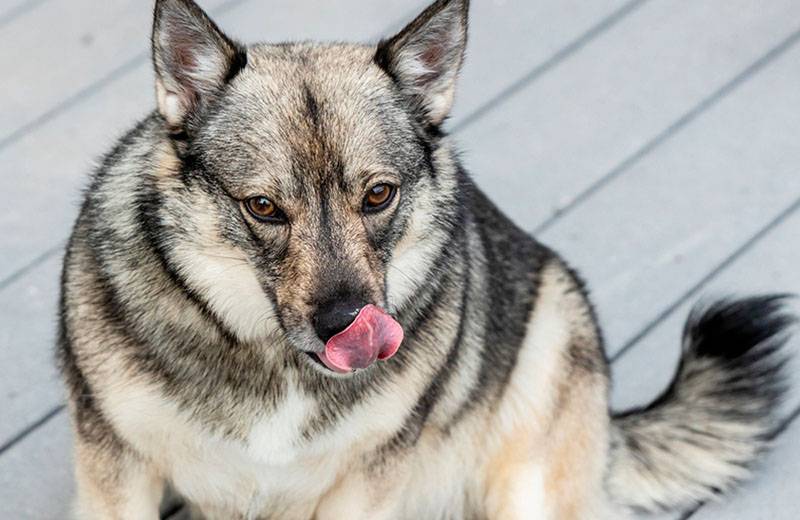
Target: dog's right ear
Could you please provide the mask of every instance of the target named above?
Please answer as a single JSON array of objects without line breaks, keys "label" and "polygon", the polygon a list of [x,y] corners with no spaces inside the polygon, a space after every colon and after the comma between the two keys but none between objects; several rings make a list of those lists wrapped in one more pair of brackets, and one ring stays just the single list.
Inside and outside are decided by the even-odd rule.
[{"label": "dog's right ear", "polygon": [[166,121],[170,130],[175,133],[183,132],[200,109],[216,96],[221,90],[246,64],[246,52],[225,35],[200,7],[192,0],[156,0],[152,43],[159,111]]}]

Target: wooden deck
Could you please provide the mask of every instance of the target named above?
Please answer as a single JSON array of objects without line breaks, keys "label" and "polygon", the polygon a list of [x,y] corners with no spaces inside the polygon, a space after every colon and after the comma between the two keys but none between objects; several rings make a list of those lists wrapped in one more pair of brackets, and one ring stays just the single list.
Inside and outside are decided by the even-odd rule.
[{"label": "wooden deck", "polygon": [[[564,254],[588,279],[606,332],[615,380],[613,400],[617,408],[640,404],[655,396],[670,378],[678,356],[680,330],[691,303],[704,296],[758,292],[800,292],[800,1],[794,0],[474,0],[469,56],[451,129],[460,139],[466,163],[479,184],[518,222]],[[153,107],[152,76],[148,59],[149,3],[142,0],[4,0],[0,1],[0,171],[0,192],[5,196],[0,225],[0,517],[11,519],[64,519],[72,490],[70,440],[61,387],[52,360],[60,256],[91,164],[135,120]],[[224,28],[244,41],[309,38],[374,40],[405,22],[426,3],[419,0],[204,0]],[[796,385],[782,409],[786,429],[755,480],[729,502],[662,518],[794,520],[800,516],[795,496],[800,490],[800,407],[800,363],[792,366]],[[791,346],[800,354],[800,337]]]}]

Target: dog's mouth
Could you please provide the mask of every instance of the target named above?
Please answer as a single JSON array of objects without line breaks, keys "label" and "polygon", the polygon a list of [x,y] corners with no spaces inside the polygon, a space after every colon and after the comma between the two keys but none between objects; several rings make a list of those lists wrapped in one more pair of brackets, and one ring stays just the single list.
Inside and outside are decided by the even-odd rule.
[{"label": "dog's mouth", "polygon": [[356,318],[346,329],[330,338],[326,343],[324,351],[307,353],[314,361],[334,373],[345,374],[370,367],[379,361],[385,361],[393,357],[397,352],[403,340],[404,335],[402,327],[390,314],[373,305],[368,305],[360,310]]},{"label": "dog's mouth", "polygon": [[321,360],[318,353],[314,352],[304,351],[303,352],[312,363],[313,364],[321,368],[325,371],[330,372],[334,372],[324,364]]},{"label": "dog's mouth", "polygon": [[340,375],[351,374],[370,367],[356,368],[352,368],[348,370],[335,368],[332,368],[329,363],[327,364],[322,360],[325,354],[316,352],[303,351],[303,352],[313,365],[317,367],[324,372],[331,374],[338,374]]}]

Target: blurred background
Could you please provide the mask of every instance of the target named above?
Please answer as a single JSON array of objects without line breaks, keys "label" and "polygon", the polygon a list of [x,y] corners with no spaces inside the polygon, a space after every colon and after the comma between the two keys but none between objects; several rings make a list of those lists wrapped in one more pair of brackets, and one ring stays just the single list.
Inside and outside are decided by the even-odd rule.
[{"label": "blurred background", "polygon": [[[449,130],[458,138],[468,170],[495,201],[523,227],[566,256],[588,280],[604,327],[614,374],[613,404],[617,409],[645,403],[666,386],[678,359],[680,330],[691,304],[704,296],[800,290],[800,1],[784,0],[473,0],[469,54]],[[0,313],[0,519],[64,519],[72,489],[70,438],[60,383],[52,362],[61,253],[93,164],[125,130],[155,106],[148,43],[152,5],[149,0],[0,0]],[[424,7],[426,0],[201,0],[227,33],[245,42],[307,39],[375,41],[398,29]],[[731,501],[663,519],[797,519],[796,497],[800,487],[800,399],[800,371],[792,364],[795,386],[781,411],[785,431],[756,479]],[[800,356],[800,340],[790,346]]]}]

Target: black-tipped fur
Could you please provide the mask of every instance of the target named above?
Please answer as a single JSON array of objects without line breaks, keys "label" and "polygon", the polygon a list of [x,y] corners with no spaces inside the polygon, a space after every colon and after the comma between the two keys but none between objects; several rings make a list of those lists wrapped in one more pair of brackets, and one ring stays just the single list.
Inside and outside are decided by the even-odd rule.
[{"label": "black-tipped fur", "polygon": [[688,507],[727,493],[749,476],[749,471],[759,455],[768,448],[777,425],[776,416],[779,404],[785,393],[784,368],[786,357],[781,350],[788,338],[787,330],[796,321],[784,308],[786,296],[777,295],[735,300],[722,300],[709,305],[699,305],[692,312],[684,330],[684,353],[675,378],[665,393],[648,407],[627,412],[614,418],[615,438],[609,482],[610,491],[619,502],[636,509],[654,511]]}]

